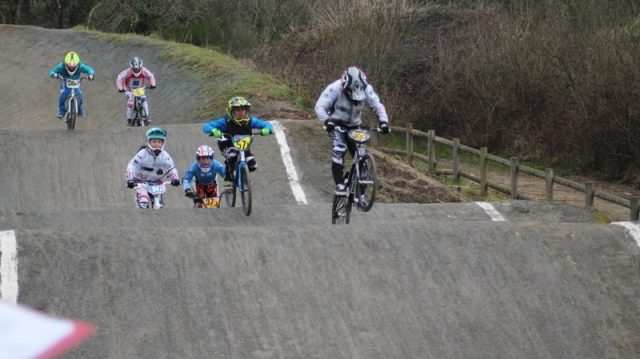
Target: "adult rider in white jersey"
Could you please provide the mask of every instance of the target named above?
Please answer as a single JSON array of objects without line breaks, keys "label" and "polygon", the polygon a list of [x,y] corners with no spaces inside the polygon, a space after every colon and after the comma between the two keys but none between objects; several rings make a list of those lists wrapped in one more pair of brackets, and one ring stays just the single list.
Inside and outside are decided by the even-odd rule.
[{"label": "adult rider in white jersey", "polygon": [[323,122],[331,140],[333,149],[332,162],[332,175],[336,185],[335,190],[335,195],[346,195],[346,188],[343,182],[344,158],[347,148],[353,157],[355,147],[352,143],[347,141],[347,134],[346,130],[362,126],[362,112],[366,103],[377,116],[381,133],[388,134],[389,130],[389,119],[385,109],[372,85],[368,83],[365,75],[359,68],[351,66],[347,69],[340,78],[327,86],[318,99],[315,106],[315,112],[318,119]]}]

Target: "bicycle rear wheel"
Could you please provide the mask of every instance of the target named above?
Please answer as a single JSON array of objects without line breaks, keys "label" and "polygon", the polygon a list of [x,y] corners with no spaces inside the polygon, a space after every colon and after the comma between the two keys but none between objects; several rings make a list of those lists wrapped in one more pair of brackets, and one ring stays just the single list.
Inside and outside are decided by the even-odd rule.
[{"label": "bicycle rear wheel", "polygon": [[72,98],[69,102],[69,106],[66,118],[66,122],[68,130],[72,130],[75,128],[77,105],[75,98]]},{"label": "bicycle rear wheel", "polygon": [[240,184],[241,182],[241,187],[239,190],[241,198],[243,210],[246,216],[250,215],[252,208],[252,192],[251,183],[249,177],[249,171],[247,166],[242,166],[240,173],[241,179]]},{"label": "bicycle rear wheel", "polygon": [[358,165],[359,169],[360,177],[356,186],[356,191],[355,195],[357,200],[356,204],[357,208],[365,212],[369,211],[372,207],[374,203],[377,189],[376,168],[375,160],[369,154],[365,154]]},{"label": "bicycle rear wheel", "polygon": [[350,220],[350,216],[352,204],[349,200],[349,196],[334,196],[332,208],[332,224],[349,224]]}]

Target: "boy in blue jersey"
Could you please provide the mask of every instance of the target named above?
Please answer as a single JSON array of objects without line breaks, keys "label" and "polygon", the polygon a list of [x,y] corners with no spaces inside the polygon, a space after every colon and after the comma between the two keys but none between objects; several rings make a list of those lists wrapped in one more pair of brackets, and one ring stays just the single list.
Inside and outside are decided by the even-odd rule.
[{"label": "boy in blue jersey", "polygon": [[[217,138],[221,138],[222,134],[237,135],[248,135],[252,134],[252,129],[260,129],[261,136],[266,136],[274,132],[273,125],[254,116],[250,116],[250,104],[244,97],[234,96],[228,101],[227,114],[204,125],[203,132],[209,135]],[[233,149],[230,137],[217,142],[222,154],[225,158],[226,171],[224,179],[225,183],[225,187],[230,187],[232,183],[231,173],[235,165],[237,154]],[[255,171],[257,168],[257,163],[255,157],[249,149],[245,153],[249,171]]]},{"label": "boy in blue jersey", "polygon": [[[82,74],[87,74],[88,80],[93,81],[95,72],[93,68],[81,62],[79,55],[75,52],[71,51],[66,54],[63,62],[58,64],[50,70],[49,75],[50,78],[60,78],[76,80],[80,79]],[[57,118],[63,119],[67,111],[65,102],[71,91],[66,85],[66,81],[62,80],[59,101],[59,108]],[[79,87],[76,91],[76,95],[78,99],[78,116],[84,116],[83,103],[83,93]]]},{"label": "boy in blue jersey", "polygon": [[[194,199],[197,197],[201,198],[214,197],[218,197],[217,190],[216,175],[225,176],[225,168],[220,162],[214,159],[214,153],[210,146],[203,145],[197,148],[196,153],[196,160],[187,169],[182,180],[183,188],[185,192],[185,196]],[[199,201],[194,203],[197,208],[203,208],[202,201]],[[195,177],[195,193],[190,184]]]}]

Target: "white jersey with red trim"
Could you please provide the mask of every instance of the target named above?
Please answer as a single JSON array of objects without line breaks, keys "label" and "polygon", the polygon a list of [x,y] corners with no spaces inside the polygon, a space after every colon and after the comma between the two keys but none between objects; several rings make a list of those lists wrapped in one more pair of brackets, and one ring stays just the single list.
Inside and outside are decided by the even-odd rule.
[{"label": "white jersey with red trim", "polygon": [[142,67],[140,72],[138,75],[134,74],[131,68],[127,68],[118,75],[116,81],[116,86],[118,90],[129,90],[137,88],[145,87],[146,80],[148,80],[150,86],[156,86],[156,82],[154,74],[145,67]]},{"label": "white jersey with red trim", "polygon": [[158,156],[154,156],[145,145],[130,161],[125,172],[126,180],[133,180],[137,183],[143,182],[150,183],[157,183],[162,182],[165,175],[169,180],[179,179],[179,173],[175,167],[173,159],[166,151],[162,150]]}]

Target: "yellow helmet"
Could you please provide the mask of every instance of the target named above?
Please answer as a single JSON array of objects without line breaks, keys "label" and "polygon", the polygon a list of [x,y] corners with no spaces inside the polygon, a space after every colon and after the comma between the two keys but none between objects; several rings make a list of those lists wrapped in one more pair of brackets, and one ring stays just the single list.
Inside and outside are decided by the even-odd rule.
[{"label": "yellow helmet", "polygon": [[[227,112],[230,119],[235,123],[240,126],[246,126],[249,121],[249,116],[251,104],[243,97],[239,96],[234,96],[229,100],[228,105]],[[233,107],[242,107],[246,109],[245,118],[236,119],[233,114]]]},{"label": "yellow helmet", "polygon": [[73,75],[76,71],[80,63],[80,59],[78,54],[76,52],[70,51],[65,55],[64,62],[65,67],[67,71],[70,75]]}]

